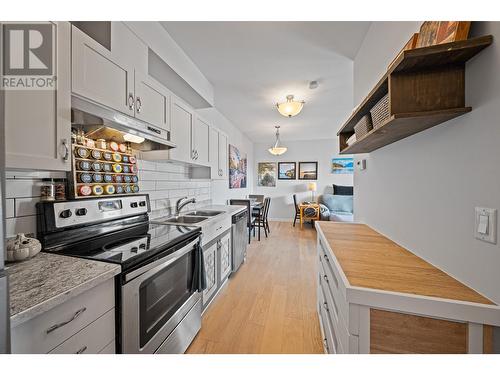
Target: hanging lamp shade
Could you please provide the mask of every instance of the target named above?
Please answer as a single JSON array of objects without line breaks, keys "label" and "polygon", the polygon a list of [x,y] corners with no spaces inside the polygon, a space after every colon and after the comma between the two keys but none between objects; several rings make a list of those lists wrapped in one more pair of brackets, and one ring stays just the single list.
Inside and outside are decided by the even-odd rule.
[{"label": "hanging lamp shade", "polygon": [[276,104],[278,110],[280,114],[286,117],[292,117],[298,115],[301,111],[303,107],[305,102],[303,101],[298,101],[294,100],[294,96],[292,95],[287,95],[286,100],[285,102],[279,103]]},{"label": "hanging lamp shade", "polygon": [[279,132],[279,130],[280,126],[275,126],[276,130],[276,140],[273,146],[267,150],[273,155],[278,156],[283,154],[287,151],[287,147],[280,145]]}]

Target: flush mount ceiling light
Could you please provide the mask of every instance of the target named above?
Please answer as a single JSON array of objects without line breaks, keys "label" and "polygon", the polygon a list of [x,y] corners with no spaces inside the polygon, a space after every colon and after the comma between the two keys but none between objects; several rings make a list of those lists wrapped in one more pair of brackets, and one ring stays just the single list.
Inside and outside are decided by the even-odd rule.
[{"label": "flush mount ceiling light", "polygon": [[276,130],[276,141],[273,147],[269,148],[268,151],[273,155],[278,156],[283,154],[287,151],[287,147],[281,146],[280,143],[279,134],[279,130],[280,126],[275,126]]},{"label": "flush mount ceiling light", "polygon": [[123,135],[123,139],[128,142],[135,143],[139,143],[137,144],[144,142],[145,138],[142,137],[137,135],[128,133],[124,133]]},{"label": "flush mount ceiling light", "polygon": [[294,100],[294,96],[292,95],[287,95],[286,98],[286,102],[278,103],[276,105],[279,112],[281,114],[286,117],[292,117],[298,115],[301,111],[305,102],[303,101],[298,101]]}]

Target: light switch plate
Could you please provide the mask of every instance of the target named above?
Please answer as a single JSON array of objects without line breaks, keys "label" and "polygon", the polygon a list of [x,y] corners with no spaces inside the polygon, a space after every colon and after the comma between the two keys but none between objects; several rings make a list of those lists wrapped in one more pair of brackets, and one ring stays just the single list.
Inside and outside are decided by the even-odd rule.
[{"label": "light switch plate", "polygon": [[[496,244],[497,240],[497,210],[491,208],[475,207],[475,223],[474,230],[475,238],[487,242],[491,243]],[[480,228],[484,222],[484,217],[481,221],[481,216],[488,216],[488,224],[486,229],[486,233],[480,233]]]}]

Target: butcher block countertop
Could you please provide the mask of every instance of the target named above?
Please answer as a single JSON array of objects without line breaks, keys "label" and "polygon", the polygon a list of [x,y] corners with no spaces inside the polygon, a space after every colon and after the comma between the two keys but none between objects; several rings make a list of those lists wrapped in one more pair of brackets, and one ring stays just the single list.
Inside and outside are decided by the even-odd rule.
[{"label": "butcher block countertop", "polygon": [[350,285],[354,287],[361,287],[386,291],[404,293],[491,305],[496,305],[491,301],[431,264],[420,258],[364,224],[356,224],[325,222],[317,222],[316,226],[319,233],[323,235],[339,263]]}]

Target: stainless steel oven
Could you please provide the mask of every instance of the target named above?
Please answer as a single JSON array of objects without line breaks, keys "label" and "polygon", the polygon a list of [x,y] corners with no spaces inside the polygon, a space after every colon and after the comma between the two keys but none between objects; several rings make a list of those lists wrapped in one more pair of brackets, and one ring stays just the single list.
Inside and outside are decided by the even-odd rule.
[{"label": "stainless steel oven", "polygon": [[177,245],[175,251],[141,267],[122,274],[121,293],[121,339],[122,353],[183,353],[201,327],[201,306],[200,293],[193,288],[193,280],[196,270],[198,237],[194,241],[192,238]]}]

